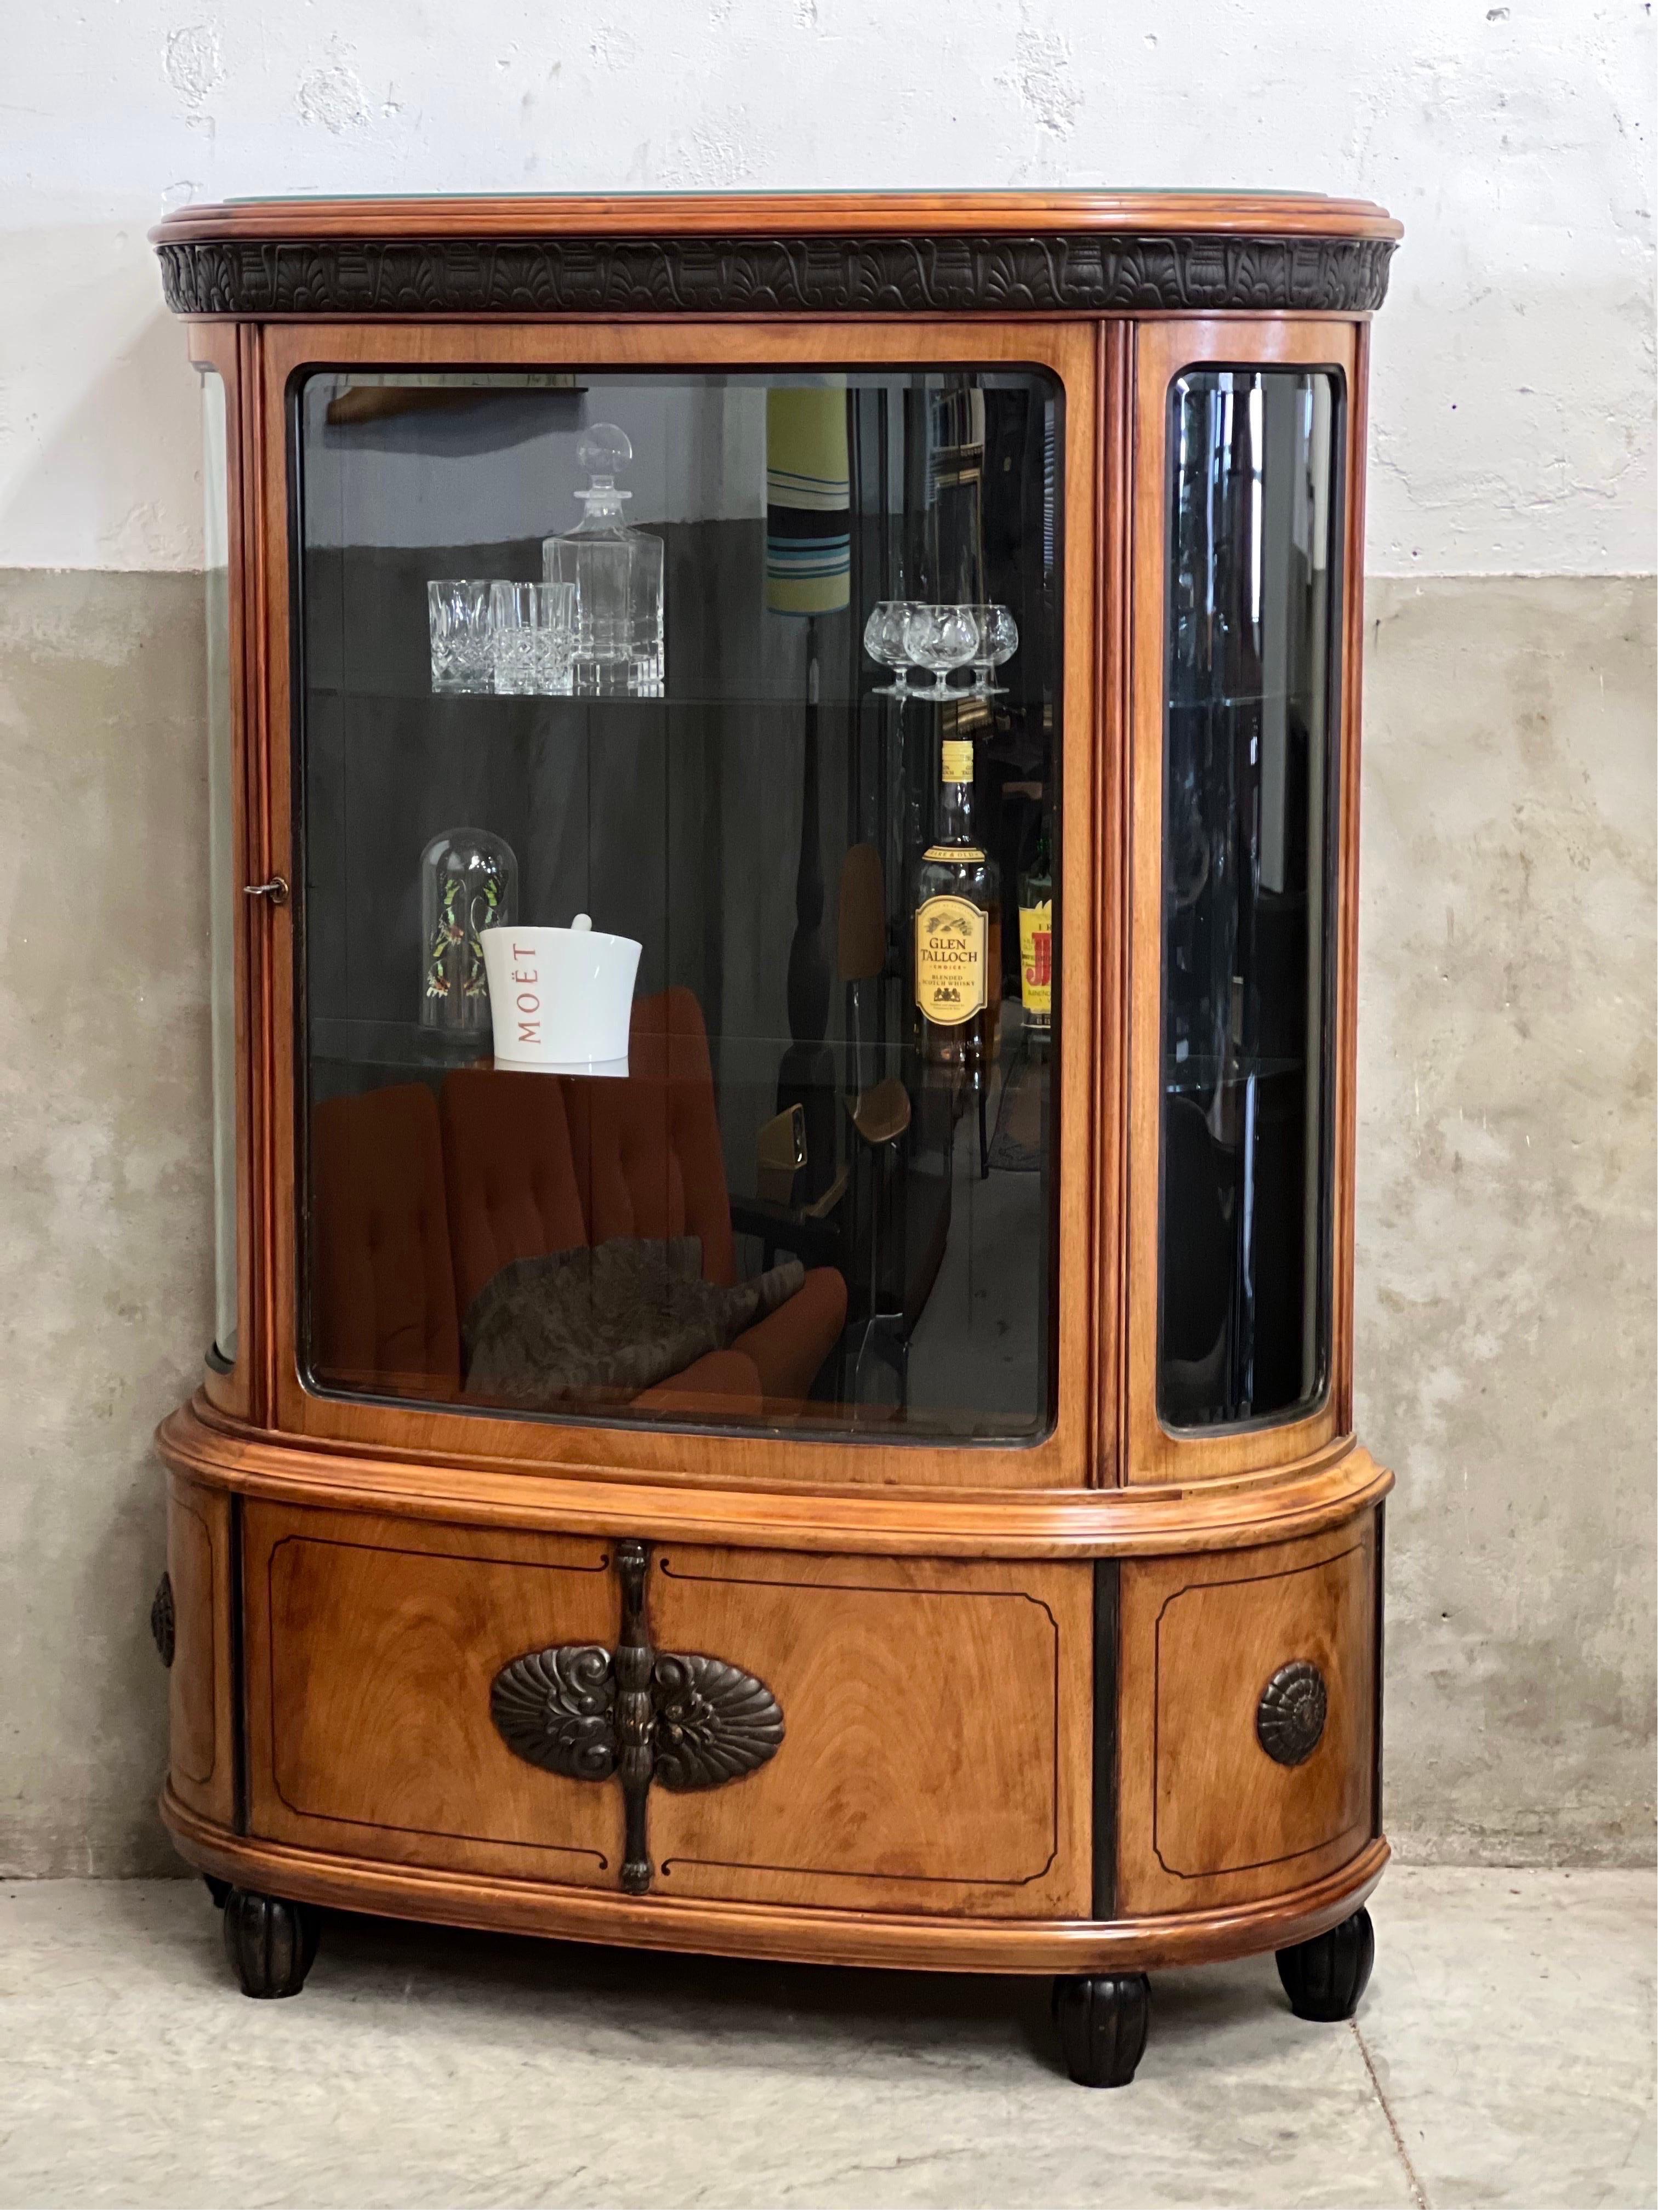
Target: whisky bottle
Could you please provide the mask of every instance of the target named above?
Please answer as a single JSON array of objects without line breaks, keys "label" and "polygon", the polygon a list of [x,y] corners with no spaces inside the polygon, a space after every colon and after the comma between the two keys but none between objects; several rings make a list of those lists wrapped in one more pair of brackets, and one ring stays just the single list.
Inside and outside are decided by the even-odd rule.
[{"label": "whisky bottle", "polygon": [[1034,1040],[1052,1031],[1052,867],[1048,828],[1044,821],[1032,865],[1021,878],[1019,904],[1021,989],[1026,1034]]},{"label": "whisky bottle", "polygon": [[969,740],[946,737],[942,744],[941,791],[937,841],[922,855],[914,880],[914,993],[918,1048],[924,1060],[981,1077],[994,1054],[1000,995],[999,872],[996,863],[974,837],[973,747]]}]

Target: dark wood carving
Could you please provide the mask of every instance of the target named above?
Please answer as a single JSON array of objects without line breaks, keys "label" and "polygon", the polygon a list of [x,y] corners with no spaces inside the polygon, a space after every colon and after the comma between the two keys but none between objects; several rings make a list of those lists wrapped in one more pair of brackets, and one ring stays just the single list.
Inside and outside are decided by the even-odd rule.
[{"label": "dark wood carving", "polygon": [[647,1827],[647,1799],[653,1769],[653,1653],[647,1639],[646,1577],[648,1564],[647,1547],[629,1540],[616,1547],[616,1563],[623,1589],[623,1626],[614,1662],[616,1711],[621,1746],[618,1764],[625,1809],[625,1854],[620,1878],[623,1889],[631,1894],[642,1894],[649,1888],[653,1871],[648,1853]]},{"label": "dark wood carving", "polygon": [[654,1778],[670,1790],[688,1791],[715,1787],[753,1770],[772,1757],[782,1741],[782,1716],[774,1696],[762,1681],[722,1660],[698,1655],[658,1656],[652,1675],[655,1705]]},{"label": "dark wood carving", "polygon": [[616,1650],[593,1644],[555,1646],[514,1658],[495,1676],[491,1692],[492,1717],[507,1747],[527,1762],[573,1779],[602,1781],[616,1775],[623,1792],[627,1836],[620,1886],[632,1895],[648,1892],[654,1873],[648,1850],[647,1802],[653,1782],[677,1792],[713,1788],[743,1777],[773,1758],[784,1739],[784,1717],[776,1698],[764,1682],[724,1660],[697,1654],[659,1653],[651,1644],[647,1616],[649,1547],[630,1540],[615,1547],[623,1616]]},{"label": "dark wood carving", "polygon": [[576,1779],[604,1781],[615,1771],[618,1753],[611,1655],[604,1646],[570,1644],[524,1655],[502,1669],[492,1686],[492,1714],[498,1730],[515,1753],[545,1769]]},{"label": "dark wood carving", "polygon": [[1327,1691],[1321,1669],[1309,1661],[1296,1661],[1279,1668],[1271,1678],[1261,1695],[1256,1716],[1256,1733],[1263,1748],[1274,1759],[1287,1767],[1299,1765],[1310,1756],[1322,1736],[1327,1715]]},{"label": "dark wood carving", "polygon": [[847,313],[869,313],[1164,311],[1370,312],[1382,305],[1394,241],[1382,238],[1088,234],[614,238],[226,240],[161,243],[157,248],[167,305],[190,315],[406,315]]},{"label": "dark wood carving", "polygon": [[170,1669],[173,1664],[176,1645],[176,1617],[173,1593],[169,1572],[164,1570],[155,1589],[149,1614],[149,1626],[153,1639],[164,1666]]}]

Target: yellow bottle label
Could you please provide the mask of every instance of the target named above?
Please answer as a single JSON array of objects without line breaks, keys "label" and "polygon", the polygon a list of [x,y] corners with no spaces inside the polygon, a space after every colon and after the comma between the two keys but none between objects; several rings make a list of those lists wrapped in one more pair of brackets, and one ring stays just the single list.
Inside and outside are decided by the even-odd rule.
[{"label": "yellow bottle label", "polygon": [[942,744],[942,781],[946,783],[969,784],[974,781],[974,748],[971,740],[944,739]]},{"label": "yellow bottle label", "polygon": [[1033,907],[1021,907],[1019,915],[1023,1003],[1027,1015],[1044,1022],[1052,1018],[1052,901],[1044,901]]},{"label": "yellow bottle label", "polygon": [[963,1024],[985,1007],[987,998],[987,916],[983,910],[954,893],[941,893],[924,902],[915,915],[915,996],[918,1007],[932,1023],[945,1026]]}]

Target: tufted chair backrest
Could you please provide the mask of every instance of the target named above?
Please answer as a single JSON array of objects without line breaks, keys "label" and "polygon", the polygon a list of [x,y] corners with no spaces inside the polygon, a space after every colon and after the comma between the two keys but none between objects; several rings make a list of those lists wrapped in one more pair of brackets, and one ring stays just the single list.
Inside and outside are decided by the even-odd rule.
[{"label": "tufted chair backrest", "polygon": [[313,1118],[311,1235],[313,1245],[310,1346],[313,1370],[320,1382],[388,1392],[446,1397],[459,1388],[459,1346],[437,1103],[425,1085],[412,1083],[321,1103]]},{"label": "tufted chair backrest", "polygon": [[620,1236],[667,1237],[691,1234],[701,1238],[704,1278],[723,1285],[734,1280],[734,1253],[722,1146],[706,1030],[699,1002],[690,990],[677,987],[635,1002],[627,1079],[562,1079],[571,1149],[590,1243]]},{"label": "tufted chair backrest", "polygon": [[588,1241],[566,1121],[565,1084],[555,1076],[499,1070],[453,1071],[445,1080],[440,1102],[458,1311],[463,1325],[473,1299],[499,1270],[514,1260],[579,1247]]}]

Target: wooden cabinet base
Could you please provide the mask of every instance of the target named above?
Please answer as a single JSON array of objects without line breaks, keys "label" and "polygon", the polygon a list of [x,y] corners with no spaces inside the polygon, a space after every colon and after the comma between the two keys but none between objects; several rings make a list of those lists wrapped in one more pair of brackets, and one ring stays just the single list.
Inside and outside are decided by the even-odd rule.
[{"label": "wooden cabinet base", "polygon": [[583,1942],[805,1963],[948,1972],[1077,1974],[1143,1972],[1289,1949],[1347,1921],[1375,1886],[1389,1856],[1385,1840],[1373,1839],[1345,1866],[1315,1882],[1240,1906],[1108,1922],[1036,1920],[1013,1922],[767,1905],[599,1890],[415,1867],[271,1844],[238,1835],[196,1814],[168,1790],[161,1798],[161,1813],[183,1857],[203,1872],[240,1889],[305,1904],[416,1921]]},{"label": "wooden cabinet base", "polygon": [[232,1491],[220,1469],[173,1460],[174,1541],[164,1644],[173,1652],[174,1769],[161,1810],[184,1856],[225,1895],[227,1953],[249,1996],[292,1996],[305,1981],[319,1907],[578,1941],[809,1964],[1055,1976],[1055,2023],[1066,2068],[1079,2083],[1117,2087],[1133,2079],[1146,2040],[1151,1974],[1163,1968],[1274,1951],[1292,2006],[1306,2018],[1349,2017],[1362,1994],[1372,1947],[1363,1903],[1385,1865],[1376,1762],[1381,1516],[1368,1493],[1337,1522],[1288,1535],[1268,1510],[1249,1540],[1164,1552],[1009,1557],[884,1549],[879,1511],[836,1550],[709,1542],[410,1510],[383,1491],[371,1506],[331,1484],[327,1461],[290,1446],[287,1482]]}]

